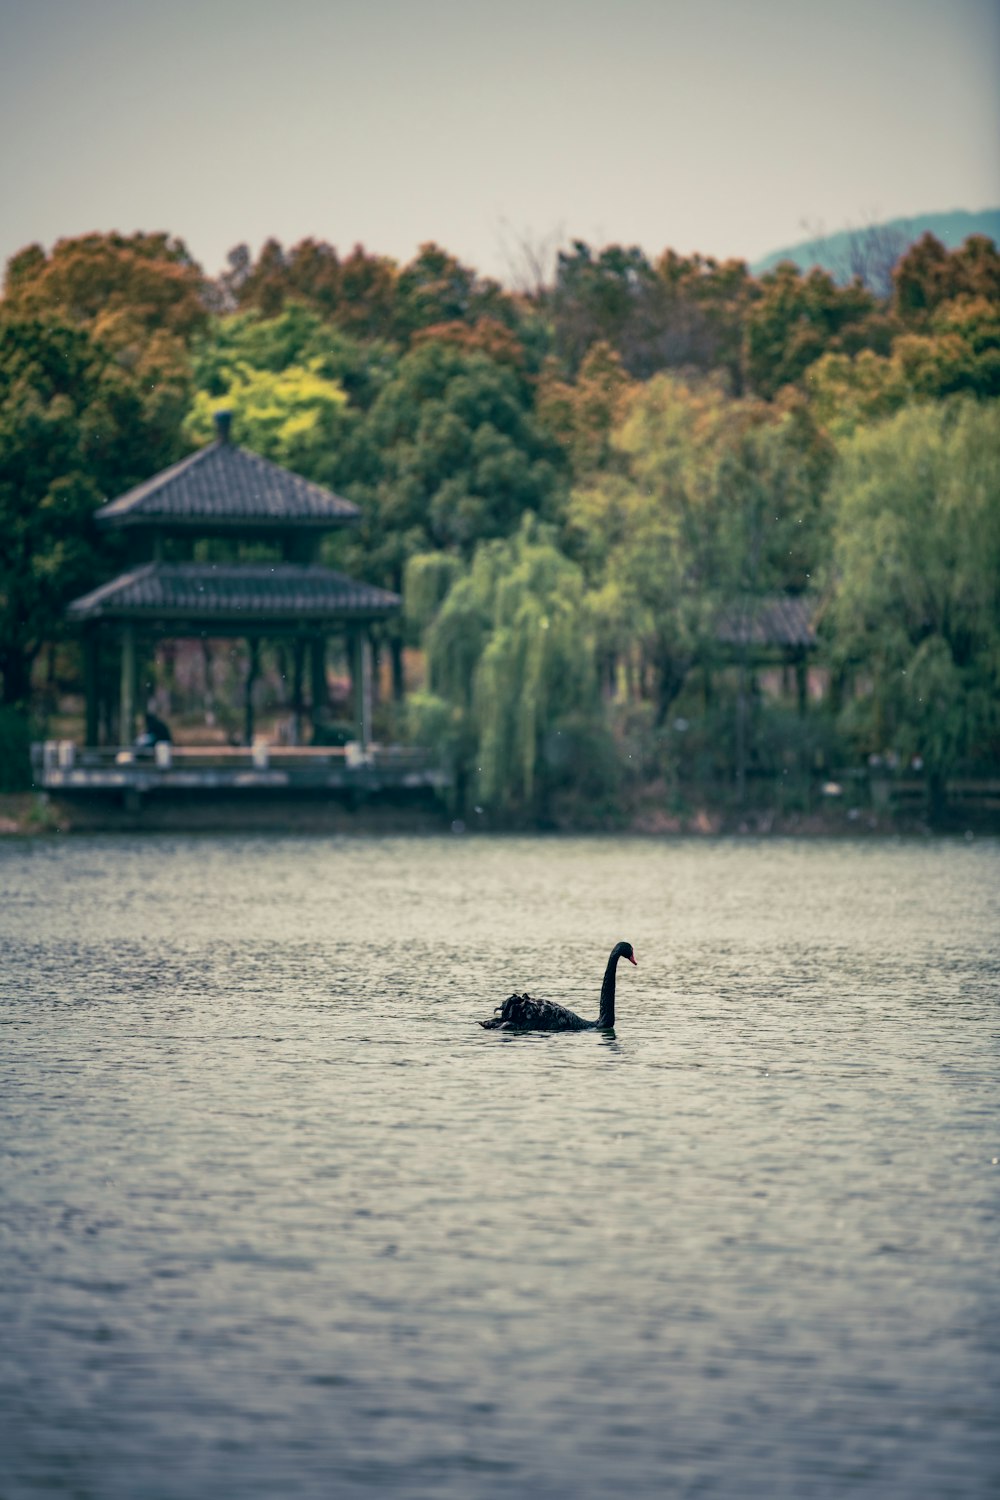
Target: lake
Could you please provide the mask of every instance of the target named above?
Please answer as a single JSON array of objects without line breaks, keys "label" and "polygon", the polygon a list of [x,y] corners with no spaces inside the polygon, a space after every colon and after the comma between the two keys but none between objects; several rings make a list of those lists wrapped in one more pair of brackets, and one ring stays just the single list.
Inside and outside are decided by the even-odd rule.
[{"label": "lake", "polygon": [[[879,842],[443,837],[436,838],[81,837],[0,843],[0,1496],[117,1500],[305,1500],[309,1497],[638,1497],[987,1496],[1000,1486],[1000,1128],[1000,841]],[[639,967],[619,967],[617,1032],[523,1036],[477,1026],[515,987],[596,1015],[603,965],[616,939],[634,943]]]}]

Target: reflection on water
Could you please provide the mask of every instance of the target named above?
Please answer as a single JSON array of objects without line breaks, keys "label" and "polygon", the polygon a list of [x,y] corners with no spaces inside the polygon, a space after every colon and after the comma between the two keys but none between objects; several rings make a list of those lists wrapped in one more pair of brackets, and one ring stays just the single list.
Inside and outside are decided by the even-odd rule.
[{"label": "reflection on water", "polygon": [[[869,845],[513,839],[318,840],[101,838],[0,847],[0,1157],[0,1495],[124,1499],[389,1495],[441,1497],[987,1495],[1000,1479],[997,1421],[997,1020],[1000,847],[996,842]],[[516,987],[594,1014],[607,951],[621,937],[636,943],[640,967],[619,973],[617,1033],[510,1036],[475,1024]]]}]

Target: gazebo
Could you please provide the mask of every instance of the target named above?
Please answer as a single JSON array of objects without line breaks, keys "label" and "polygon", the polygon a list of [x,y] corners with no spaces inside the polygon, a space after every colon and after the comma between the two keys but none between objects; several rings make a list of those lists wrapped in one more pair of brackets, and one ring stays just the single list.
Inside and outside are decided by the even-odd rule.
[{"label": "gazebo", "polygon": [[805,713],[808,696],[808,662],[817,645],[815,625],[816,601],[809,596],[769,595],[735,600],[721,611],[715,623],[714,637],[717,654],[725,661],[741,667],[741,692],[743,691],[742,676],[749,669],[778,666],[784,673],[794,672],[799,711]]},{"label": "gazebo", "polygon": [[[361,513],[354,504],[230,441],[230,413],[218,413],[216,441],[104,506],[95,516],[98,526],[137,538],[132,554],[145,560],[69,605],[69,617],[81,627],[84,645],[87,747],[99,745],[99,665],[101,643],[109,638],[116,644],[120,664],[118,742],[131,744],[136,721],[138,644],[173,637],[240,637],[248,642],[248,667],[244,689],[244,741],[250,747],[254,737],[254,691],[262,640],[278,639],[290,644],[292,669],[292,744],[301,743],[307,661],[313,722],[326,705],[326,643],[331,634],[345,637],[351,669],[356,739],[364,751],[370,741],[372,705],[371,624],[399,613],[399,595],[347,577],[317,563],[319,543],[326,532],[358,522]],[[273,561],[193,561],[194,541],[209,538],[266,544]]]},{"label": "gazebo", "polygon": [[[715,622],[714,643],[717,660],[738,668],[735,733],[737,790],[741,802],[745,791],[749,749],[749,708],[753,695],[757,668],[780,667],[783,679],[794,673],[799,714],[807,711],[809,655],[816,650],[817,641],[814,623],[815,601],[804,596],[770,595],[735,599],[721,611]],[[711,671],[706,668],[706,695]]]}]

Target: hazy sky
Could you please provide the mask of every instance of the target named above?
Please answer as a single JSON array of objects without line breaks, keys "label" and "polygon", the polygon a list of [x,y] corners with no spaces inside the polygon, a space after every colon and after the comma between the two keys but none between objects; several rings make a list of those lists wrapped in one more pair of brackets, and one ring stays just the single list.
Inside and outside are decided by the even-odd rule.
[{"label": "hazy sky", "polygon": [[984,0],[455,0],[0,0],[0,261],[27,243],[98,229],[165,229],[181,237],[210,273],[221,269],[228,248],[274,235],[288,245],[308,235],[408,260],[422,241],[432,238],[485,273],[506,275],[517,242],[573,238],[752,258],[815,234],[903,214],[1000,205],[1000,2]]}]

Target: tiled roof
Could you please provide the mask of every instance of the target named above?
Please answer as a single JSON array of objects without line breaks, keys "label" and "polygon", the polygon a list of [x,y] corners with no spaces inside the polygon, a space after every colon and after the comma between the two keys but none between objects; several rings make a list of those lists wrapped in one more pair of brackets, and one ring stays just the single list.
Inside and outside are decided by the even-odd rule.
[{"label": "tiled roof", "polygon": [[781,595],[735,602],[723,609],[716,626],[716,640],[724,644],[768,648],[810,648],[815,646],[817,637],[812,623],[817,601],[806,597]]},{"label": "tiled roof", "polygon": [[70,604],[68,613],[77,620],[111,619],[159,622],[174,621],[210,626],[214,623],[287,626],[299,622],[319,624],[353,618],[364,619],[381,618],[396,613],[401,607],[400,596],[322,567],[290,564],[170,564],[153,562],[126,573]]},{"label": "tiled roof", "polygon": [[117,526],[151,524],[200,527],[276,527],[285,526],[334,527],[355,522],[361,514],[355,504],[229,441],[216,441],[103,506],[95,515],[98,523]]}]

